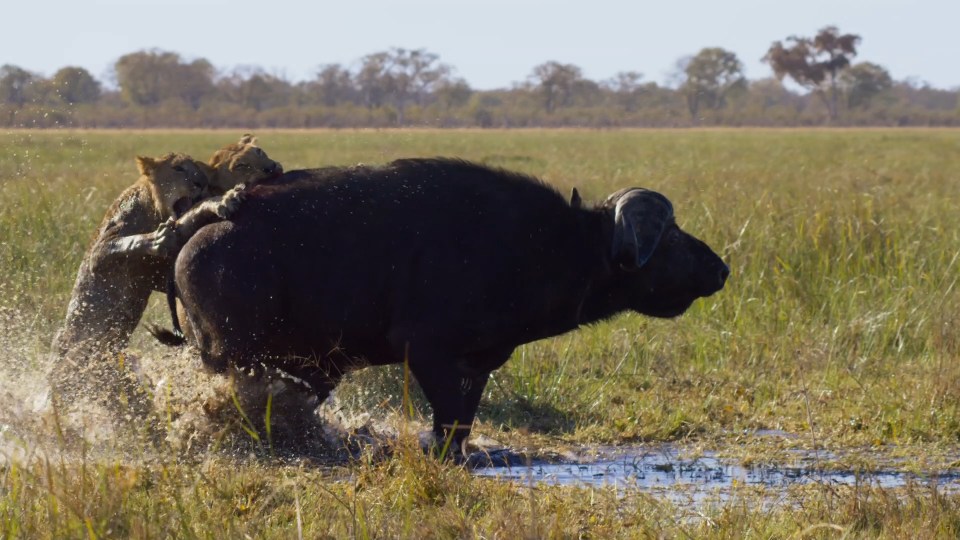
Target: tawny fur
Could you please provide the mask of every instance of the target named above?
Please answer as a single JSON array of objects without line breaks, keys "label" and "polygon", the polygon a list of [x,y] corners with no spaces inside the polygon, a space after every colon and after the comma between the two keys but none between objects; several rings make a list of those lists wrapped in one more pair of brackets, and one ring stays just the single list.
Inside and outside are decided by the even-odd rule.
[{"label": "tawny fur", "polygon": [[53,351],[61,356],[81,344],[87,349],[113,352],[122,349],[139,321],[152,290],[163,291],[173,261],[150,235],[168,219],[176,216],[175,205],[185,210],[206,194],[208,180],[191,157],[180,154],[169,154],[160,158],[137,157],[140,178],[116,199],[102,220],[96,236],[81,263],[63,326],[54,341]]},{"label": "tawny fur", "polygon": [[265,152],[257,145],[257,138],[249,134],[244,134],[238,142],[228,145],[214,153],[208,162],[211,174],[210,179],[211,188],[213,193],[223,193],[240,184],[249,185],[266,178],[281,174],[283,170],[279,163],[269,158]]},{"label": "tawny fur", "polygon": [[[282,172],[280,164],[272,160],[258,147],[253,136],[245,134],[238,143],[232,143],[215,152],[208,164],[199,163],[184,155],[169,154],[161,158],[137,157],[137,164],[141,174],[137,182],[122,193],[107,212],[80,267],[63,326],[54,341],[53,350],[60,357],[82,343],[91,351],[116,352],[123,348],[139,322],[152,291],[165,292],[177,247],[187,240],[195,231],[208,222],[224,218],[239,203],[236,191],[223,198],[219,195],[234,186],[252,183]],[[183,216],[182,226],[174,225],[171,220],[180,217],[174,209],[176,203],[182,212],[193,206],[192,211]],[[194,206],[197,201],[212,193],[217,195]]]},{"label": "tawny fur", "polygon": [[[149,413],[149,401],[126,365],[122,351],[140,320],[152,291],[165,292],[178,246],[174,220],[193,206],[196,210],[193,220],[185,224],[184,231],[197,230],[206,220],[223,219],[239,202],[236,193],[220,196],[225,190],[279,173],[283,169],[263,153],[252,136],[246,135],[239,141],[217,151],[207,165],[180,154],[169,154],[160,158],[137,157],[140,178],[117,198],[106,213],[80,266],[63,325],[51,344],[53,364],[49,377],[54,400],[67,404],[81,398],[90,398],[102,403],[119,418],[131,411],[140,418]],[[198,201],[211,195],[218,195],[198,205]]]}]

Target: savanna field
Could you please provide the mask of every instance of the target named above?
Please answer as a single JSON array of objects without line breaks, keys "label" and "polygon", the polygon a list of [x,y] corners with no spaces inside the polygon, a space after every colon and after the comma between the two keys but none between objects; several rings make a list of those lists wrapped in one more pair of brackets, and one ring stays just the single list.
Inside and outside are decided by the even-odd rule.
[{"label": "savanna field", "polygon": [[[960,494],[936,484],[937,474],[960,474],[960,132],[953,130],[728,130],[642,131],[533,130],[505,131],[258,131],[261,147],[288,170],[329,165],[376,164],[411,156],[455,156],[539,176],[566,194],[576,186],[586,201],[599,201],[621,187],[642,186],[670,197],[680,226],[708,243],[733,271],[723,292],[699,301],[676,321],[627,316],[519,348],[487,387],[473,435],[536,457],[611,447],[674,448],[687,455],[709,452],[739,464],[786,463],[799,451],[815,457],[818,470],[906,470],[918,478],[905,486],[808,484],[783,490],[736,484],[713,504],[683,505],[657,491],[620,487],[553,486],[476,477],[463,467],[422,455],[415,434],[428,428],[429,409],[414,389],[408,408],[402,368],[374,368],[357,373],[337,391],[336,415],[390,436],[388,456],[360,450],[358,458],[309,459],[276,449],[272,437],[246,433],[259,411],[226,411],[201,435],[180,429],[187,419],[204,417],[196,404],[219,378],[202,373],[188,352],[171,353],[139,328],[130,345],[169,436],[159,447],[120,441],[120,433],[44,403],[48,345],[63,316],[77,268],[103,214],[114,198],[137,178],[134,156],[180,151],[203,159],[241,134],[233,131],[7,131],[0,140],[0,537],[19,538],[425,538],[611,537],[772,538],[952,538],[960,535]],[[155,294],[144,320],[168,326],[165,299]]]}]

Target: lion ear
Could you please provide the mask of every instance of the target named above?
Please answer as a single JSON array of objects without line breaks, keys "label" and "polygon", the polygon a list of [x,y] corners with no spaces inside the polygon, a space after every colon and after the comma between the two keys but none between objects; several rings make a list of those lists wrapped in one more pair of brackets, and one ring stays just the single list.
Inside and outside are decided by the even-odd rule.
[{"label": "lion ear", "polygon": [[247,133],[242,135],[240,139],[239,144],[244,145],[255,145],[257,142],[257,138],[251,134]]},{"label": "lion ear", "polygon": [[200,161],[194,161],[194,163],[207,179],[208,181],[212,181],[214,178],[216,173],[214,167]]},{"label": "lion ear", "polygon": [[150,157],[142,156],[136,156],[136,161],[139,172],[143,175],[149,175],[157,168],[158,164],[158,160]]}]

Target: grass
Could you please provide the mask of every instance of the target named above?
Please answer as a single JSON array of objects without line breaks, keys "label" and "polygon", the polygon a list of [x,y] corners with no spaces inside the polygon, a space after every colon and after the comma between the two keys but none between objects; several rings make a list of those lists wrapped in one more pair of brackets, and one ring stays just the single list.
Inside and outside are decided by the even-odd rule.
[{"label": "grass", "polygon": [[650,493],[602,488],[527,486],[471,477],[468,472],[425,456],[409,440],[391,460],[360,464],[336,476],[311,468],[248,461],[239,467],[234,461],[209,460],[201,467],[165,463],[134,467],[112,464],[61,465],[44,462],[6,467],[0,480],[0,532],[7,537],[40,538],[138,538],[161,537],[194,538],[438,538],[569,538],[573,537],[622,538],[644,537],[731,538],[843,537],[860,538],[954,538],[960,531],[958,499],[927,486],[915,485],[896,491],[867,486],[798,488],[777,496],[776,502],[747,486],[735,487],[729,499],[691,512]]},{"label": "grass", "polygon": [[[380,163],[401,156],[453,155],[538,175],[565,192],[576,186],[586,199],[598,200],[619,188],[635,184],[663,192],[674,202],[679,223],[722,253],[733,271],[725,291],[699,302],[681,319],[666,322],[631,315],[522,348],[494,377],[480,410],[477,432],[507,443],[541,448],[561,445],[672,442],[708,447],[745,460],[764,460],[788,447],[818,447],[846,455],[868,453],[919,468],[953,468],[960,442],[960,303],[956,283],[960,267],[960,132],[947,130],[397,131],[259,132],[262,146],[288,169],[329,164]],[[304,537],[479,536],[651,536],[736,537],[841,536],[833,524],[854,537],[955,536],[959,527],[958,498],[918,486],[903,490],[822,488],[796,494],[802,504],[784,503],[762,511],[746,492],[698,517],[676,520],[687,511],[645,493],[538,486],[534,489],[473,478],[460,469],[402,451],[386,461],[355,464],[339,475],[264,459],[234,461],[213,455],[203,466],[180,464],[172,456],[149,464],[120,465],[95,459],[83,464],[11,463],[0,469],[0,535],[27,537],[174,536],[295,536],[300,525]],[[13,132],[0,133],[0,303],[11,314],[4,334],[19,333],[15,347],[4,345],[1,373],[14,373],[13,365],[39,363],[62,314],[80,260],[106,206],[135,178],[134,155],[182,151],[204,158],[239,132]],[[340,400],[349,412],[401,409],[403,372],[397,369],[366,370],[344,384]],[[778,429],[798,436],[773,444],[751,433]],[[140,333],[131,346],[149,356],[157,349]],[[148,321],[165,322],[163,303],[157,300],[147,314]]]}]

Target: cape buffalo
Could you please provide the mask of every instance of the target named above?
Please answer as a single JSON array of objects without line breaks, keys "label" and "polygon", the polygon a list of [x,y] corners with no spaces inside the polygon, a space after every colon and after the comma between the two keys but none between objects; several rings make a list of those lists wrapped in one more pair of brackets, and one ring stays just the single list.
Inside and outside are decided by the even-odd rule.
[{"label": "cape buffalo", "polygon": [[333,168],[290,172],[280,179],[253,187],[232,219],[205,227],[185,245],[176,262],[175,284],[206,365],[216,370],[262,364],[285,371],[307,382],[322,401],[347,371],[364,366],[407,362],[433,408],[433,433],[464,443],[490,373],[505,363],[516,346],[566,332],[628,310],[655,317],[678,317],[697,299],[721,290],[730,270],[706,244],[677,227],[671,203],[661,194],[639,188],[620,189],[595,208],[584,208],[575,190],[570,202],[549,186],[528,176],[450,159],[403,159],[381,167]]}]

